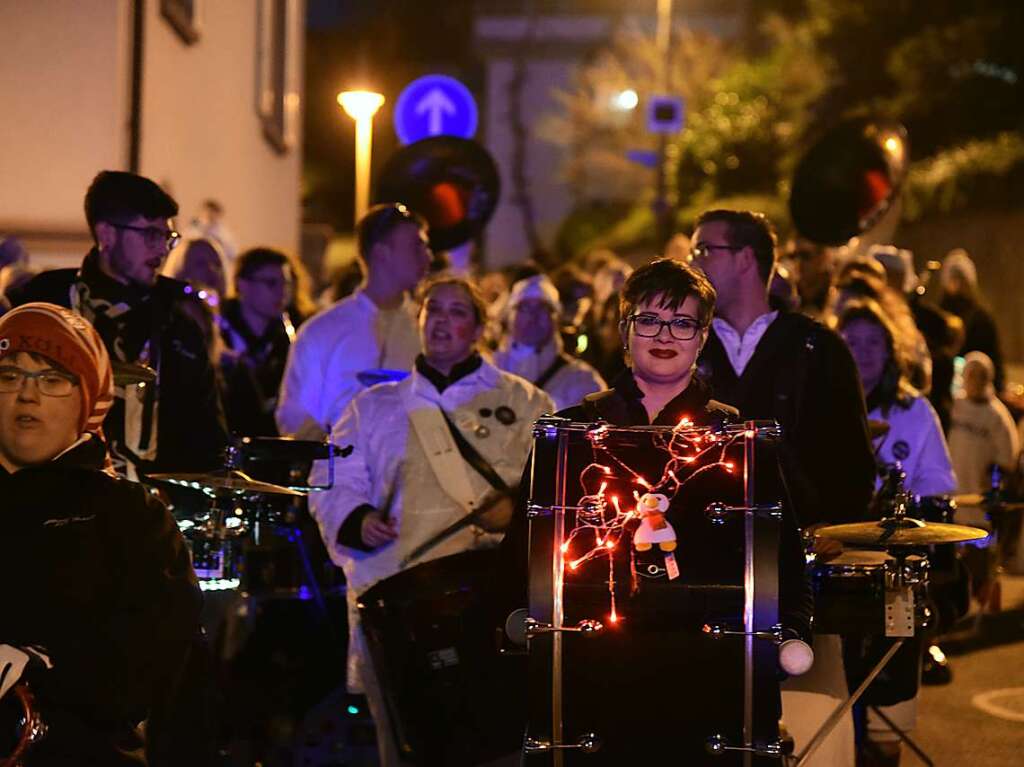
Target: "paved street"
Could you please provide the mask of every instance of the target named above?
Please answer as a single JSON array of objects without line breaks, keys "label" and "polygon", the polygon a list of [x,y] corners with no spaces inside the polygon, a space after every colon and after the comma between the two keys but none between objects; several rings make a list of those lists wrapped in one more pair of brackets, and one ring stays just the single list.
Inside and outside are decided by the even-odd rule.
[{"label": "paved street", "polygon": [[[938,767],[992,767],[1008,765],[1024,765],[1024,576],[1004,576],[1003,613],[983,619],[979,635],[959,637],[943,644],[953,663],[954,679],[951,685],[922,688],[919,724],[915,739]],[[913,754],[905,753],[903,765],[915,767],[924,763]]]}]

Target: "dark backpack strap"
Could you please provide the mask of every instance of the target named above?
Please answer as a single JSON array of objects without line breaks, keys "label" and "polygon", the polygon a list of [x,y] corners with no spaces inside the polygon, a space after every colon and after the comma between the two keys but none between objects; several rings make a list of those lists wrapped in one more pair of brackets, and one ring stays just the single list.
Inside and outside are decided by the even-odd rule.
[{"label": "dark backpack strap", "polygon": [[490,464],[468,441],[442,408],[439,409],[464,460],[496,490],[502,493],[511,494],[511,489]]},{"label": "dark backpack strap", "polygon": [[568,364],[569,360],[565,354],[559,354],[556,358],[538,378],[533,384],[538,388],[543,389],[548,382],[564,367]]}]

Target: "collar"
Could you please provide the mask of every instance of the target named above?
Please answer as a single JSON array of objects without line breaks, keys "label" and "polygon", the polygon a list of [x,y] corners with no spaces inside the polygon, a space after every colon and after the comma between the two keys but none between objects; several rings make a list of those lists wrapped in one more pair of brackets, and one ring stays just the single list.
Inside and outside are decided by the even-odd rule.
[{"label": "collar", "polygon": [[730,337],[739,339],[744,342],[750,337],[756,336],[760,337],[771,323],[779,316],[779,310],[773,310],[757,317],[746,330],[742,335],[728,322],[724,319],[717,317],[713,318],[712,324],[720,337],[724,334]]},{"label": "collar", "polygon": [[408,293],[403,294],[403,298],[401,304],[394,309],[390,310],[381,309],[366,293],[364,287],[360,287],[355,289],[351,295],[352,300],[371,315],[376,315],[382,312],[389,311],[405,311],[410,312],[414,308],[412,299]]},{"label": "collar", "polygon": [[[649,424],[649,418],[642,402],[643,395],[630,369],[625,369],[613,382],[610,392],[593,395],[587,399],[595,404],[599,415],[614,424],[623,425]],[[694,373],[688,386],[678,394],[665,406],[651,425],[675,426],[685,415],[697,422],[711,399],[710,387],[698,376]]]},{"label": "collar", "polygon": [[477,352],[473,352],[470,356],[453,366],[450,372],[447,376],[428,364],[423,354],[419,354],[415,361],[415,369],[432,384],[439,394],[444,392],[449,386],[480,369],[483,363],[481,355]]},{"label": "collar", "polygon": [[99,265],[99,254],[98,249],[94,247],[86,256],[78,273],[77,280],[88,287],[88,293],[92,300],[98,299],[113,304],[123,304],[129,307],[134,307],[149,299],[152,291],[142,289],[132,284],[126,285],[119,282],[103,272]]},{"label": "collar", "polygon": [[[99,470],[103,469],[106,457],[106,446],[100,439],[91,434],[84,434],[76,441],[45,463],[26,467],[14,474],[57,468]],[[1,467],[0,472],[9,476],[14,476]]]}]

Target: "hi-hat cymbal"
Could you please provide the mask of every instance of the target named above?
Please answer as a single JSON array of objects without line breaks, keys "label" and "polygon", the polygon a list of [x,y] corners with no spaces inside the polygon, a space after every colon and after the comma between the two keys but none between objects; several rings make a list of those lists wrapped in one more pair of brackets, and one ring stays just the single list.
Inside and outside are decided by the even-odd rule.
[{"label": "hi-hat cymbal", "polygon": [[157,373],[155,369],[143,364],[123,362],[112,362],[112,369],[115,386],[123,386],[144,383],[148,384],[156,381],[157,377]]},{"label": "hi-hat cymbal", "polygon": [[930,523],[907,517],[899,518],[891,517],[876,521],[828,526],[816,530],[816,536],[836,540],[845,544],[879,546],[921,546],[938,544],[957,543],[981,539],[987,537],[989,533],[981,529],[967,526],[942,523]]},{"label": "hi-hat cymbal", "polygon": [[256,480],[237,470],[223,470],[218,472],[177,474],[173,473],[154,474],[147,477],[151,480],[166,482],[195,489],[225,490],[241,494],[251,493],[258,494],[272,494],[294,496],[305,496],[305,492]]}]

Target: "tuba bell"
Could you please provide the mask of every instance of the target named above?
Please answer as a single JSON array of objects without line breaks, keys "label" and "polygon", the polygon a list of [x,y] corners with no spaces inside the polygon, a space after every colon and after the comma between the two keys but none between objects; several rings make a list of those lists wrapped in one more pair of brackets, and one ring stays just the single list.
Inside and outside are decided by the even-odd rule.
[{"label": "tuba bell", "polygon": [[448,136],[435,136],[405,146],[389,157],[381,171],[377,186],[376,202],[401,202],[426,219],[429,225],[430,246],[436,251],[450,250],[478,235],[490,218],[497,206],[500,193],[499,171],[489,153],[474,141]]},{"label": "tuba bell", "polygon": [[37,708],[34,695],[26,682],[20,682],[11,689],[10,700],[3,701],[3,711],[0,715],[0,727],[9,732],[13,732],[12,742],[3,744],[2,748],[9,749],[7,756],[0,756],[0,767],[21,767],[25,755],[33,745],[45,736],[47,728]]},{"label": "tuba bell", "polygon": [[814,143],[797,165],[792,184],[789,206],[794,227],[801,236],[817,245],[842,246],[856,237],[862,237],[891,219],[898,219],[899,195],[906,177],[909,155],[906,129],[901,124],[863,119],[843,121]]}]

